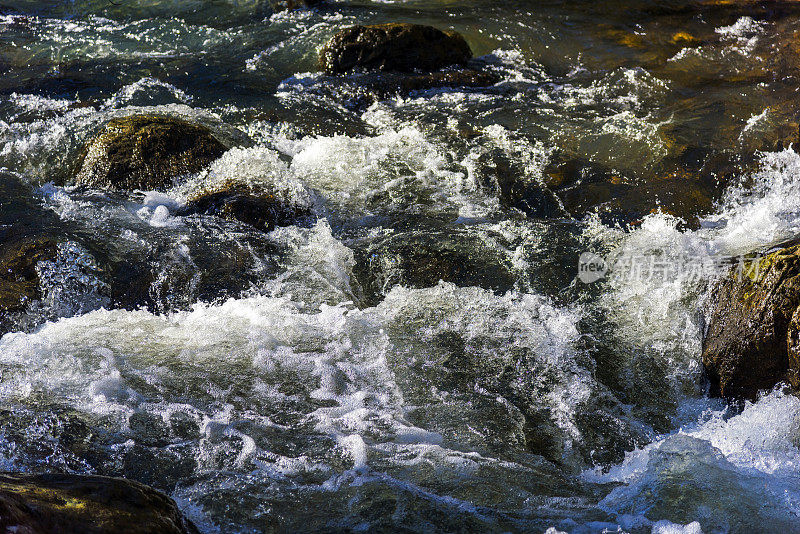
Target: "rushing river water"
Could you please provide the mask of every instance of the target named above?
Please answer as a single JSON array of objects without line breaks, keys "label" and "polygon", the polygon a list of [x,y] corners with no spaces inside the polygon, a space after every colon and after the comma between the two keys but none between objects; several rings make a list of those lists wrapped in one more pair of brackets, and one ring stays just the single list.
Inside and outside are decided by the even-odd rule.
[{"label": "rushing river water", "polygon": [[[704,302],[717,271],[693,268],[720,258],[755,252],[800,234],[800,155],[795,153],[800,85],[800,5],[790,2],[642,0],[548,1],[332,1],[317,9],[274,14],[265,0],[4,1],[0,9],[0,227],[5,234],[56,235],[61,241],[56,259],[38,264],[42,299],[4,321],[0,348],[0,469],[92,473],[130,477],[168,492],[204,532],[685,532],[800,532],[800,399],[777,390],[737,407],[709,397],[700,362]],[[483,89],[436,89],[377,100],[359,94],[358,81],[316,74],[317,49],[336,31],[353,23],[418,22],[461,31],[474,51],[473,66],[498,74],[500,82]],[[82,145],[111,117],[155,111],[200,121],[236,145],[210,167],[167,192],[112,193],[70,186],[70,175]],[[229,178],[260,183],[313,210],[316,219],[264,233],[235,222],[176,213],[192,191]],[[655,259],[671,266],[664,275],[635,276],[621,268],[588,285],[576,279],[579,255],[587,250],[630,266]],[[486,183],[499,174],[540,187],[541,203],[521,211],[503,205]]]}]

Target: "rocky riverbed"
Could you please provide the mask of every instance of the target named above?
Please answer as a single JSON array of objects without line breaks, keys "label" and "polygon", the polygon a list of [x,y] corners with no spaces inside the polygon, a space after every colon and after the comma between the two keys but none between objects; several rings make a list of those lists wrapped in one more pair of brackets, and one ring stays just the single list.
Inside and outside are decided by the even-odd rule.
[{"label": "rocky riverbed", "polygon": [[498,532],[597,533],[800,532],[800,311],[800,165],[797,105],[800,65],[800,7],[793,2],[699,1],[454,2],[244,1],[39,2],[7,0],[0,10],[0,366],[0,527],[19,532]]}]

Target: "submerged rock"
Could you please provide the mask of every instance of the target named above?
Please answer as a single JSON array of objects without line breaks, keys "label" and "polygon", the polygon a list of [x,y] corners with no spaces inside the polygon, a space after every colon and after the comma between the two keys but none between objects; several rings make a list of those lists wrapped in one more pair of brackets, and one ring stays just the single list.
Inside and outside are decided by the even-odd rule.
[{"label": "submerged rock", "polygon": [[516,209],[528,216],[534,218],[548,218],[561,217],[566,214],[555,194],[540,181],[526,175],[523,164],[499,149],[495,149],[481,155],[476,162],[479,179],[478,185],[488,194],[497,197],[502,206]]},{"label": "submerged rock", "polygon": [[57,253],[57,242],[53,239],[42,236],[21,239],[4,243],[0,251],[0,312],[15,312],[23,310],[30,301],[40,298],[39,276],[36,269],[38,262],[54,259]]},{"label": "submerged rock", "polygon": [[315,93],[323,95],[342,103],[343,107],[350,110],[360,110],[369,106],[375,102],[399,96],[408,96],[411,92],[451,88],[460,89],[489,87],[499,82],[502,78],[493,72],[464,68],[449,68],[444,70],[428,73],[405,73],[376,71],[355,73],[344,76],[326,76],[311,90]]},{"label": "submerged rock", "polygon": [[642,177],[631,176],[596,162],[584,158],[559,155],[543,169],[544,182],[560,200],[564,209],[573,216],[579,219],[595,212],[605,224],[636,225],[647,215],[659,211],[675,216],[683,221],[680,227],[699,228],[701,216],[713,212],[714,204],[721,196],[728,181],[734,176],[741,175],[746,167],[728,155],[701,150],[699,154],[684,154],[680,158],[666,160],[660,163],[650,176]]},{"label": "submerged rock", "polygon": [[214,215],[227,220],[235,220],[252,226],[262,231],[269,232],[275,228],[313,220],[314,216],[308,207],[290,203],[269,192],[255,191],[243,184],[225,184],[220,187],[210,191],[205,191],[190,199],[188,203],[178,211],[179,215],[201,214]]},{"label": "submerged rock", "polygon": [[414,288],[434,287],[441,280],[464,287],[479,286],[502,294],[514,287],[515,277],[511,263],[499,250],[492,248],[481,236],[449,230],[427,231],[402,233],[374,241],[362,248],[355,244],[351,245],[356,249],[356,263],[353,274],[363,293],[362,297],[366,305],[375,305],[396,285]]},{"label": "submerged rock", "polygon": [[128,190],[138,189],[151,190],[165,189],[171,186],[175,177],[200,171],[206,166],[225,152],[226,148],[207,128],[173,117],[149,115],[141,115],[112,119],[103,131],[87,144],[80,159],[75,182],[93,187]]},{"label": "submerged rock", "polygon": [[351,92],[357,93],[368,103],[398,95],[407,95],[412,92],[447,87],[488,87],[501,80],[496,74],[472,69],[459,69],[457,70],[446,70],[430,73],[419,74],[373,73],[351,76],[349,80],[356,83],[359,90]]},{"label": "submerged rock", "polygon": [[770,254],[741,268],[735,268],[716,287],[711,305],[711,314],[703,344],[702,361],[712,385],[712,393],[728,398],[755,398],[760,390],[769,389],[784,380],[795,388],[800,388],[800,246],[793,246]]},{"label": "submerged rock", "polygon": [[455,32],[445,32],[433,27],[424,25],[388,23],[368,26],[357,25],[343,30],[334,35],[325,45],[320,52],[320,69],[328,74],[339,74],[358,68],[405,72],[420,71],[433,71],[450,65],[466,63],[472,56],[471,49],[462,36]]},{"label": "submerged rock", "polygon": [[165,495],[145,485],[124,479],[90,475],[47,474],[33,475],[5,473],[0,475],[0,531],[30,534],[47,532],[93,534],[122,532],[144,534],[194,534],[199,532],[195,526],[180,513],[174,501]]}]

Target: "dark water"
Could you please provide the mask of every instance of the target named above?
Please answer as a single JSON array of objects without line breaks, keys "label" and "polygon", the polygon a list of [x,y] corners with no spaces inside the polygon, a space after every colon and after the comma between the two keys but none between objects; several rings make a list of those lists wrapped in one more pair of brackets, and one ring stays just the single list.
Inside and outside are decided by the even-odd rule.
[{"label": "dark water", "polygon": [[[57,257],[38,265],[41,299],[2,319],[6,333],[0,340],[0,468],[106,474],[130,477],[168,492],[205,532],[346,531],[473,532],[800,532],[800,400],[777,391],[734,409],[708,397],[699,358],[705,295],[717,272],[700,267],[720,258],[753,252],[800,233],[800,157],[789,146],[798,142],[800,5],[792,2],[489,2],[330,2],[318,9],[275,14],[267,2],[251,0],[140,1],[75,0],[68,2],[5,1],[0,8],[0,235],[6,245],[26,236],[50,236],[60,241]],[[358,78],[327,78],[316,73],[316,50],[332,33],[352,23],[419,22],[460,31],[475,52],[473,67],[496,73],[502,81],[483,89],[437,89],[375,100],[360,90]],[[73,187],[69,179],[81,146],[112,117],[155,111],[200,121],[237,148],[167,192],[110,193]],[[280,228],[268,234],[210,216],[178,216],[178,208],[196,191],[229,180],[247,181],[314,210],[317,222]],[[656,260],[672,267],[667,274],[643,276],[622,268],[589,285],[576,279],[579,254],[590,250],[628,266]],[[524,205],[505,197],[499,184],[512,182],[531,195]]]}]

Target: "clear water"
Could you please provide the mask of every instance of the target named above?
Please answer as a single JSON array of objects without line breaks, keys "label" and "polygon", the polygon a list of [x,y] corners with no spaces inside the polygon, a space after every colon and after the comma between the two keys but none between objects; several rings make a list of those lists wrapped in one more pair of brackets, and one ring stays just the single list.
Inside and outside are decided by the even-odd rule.
[{"label": "clear water", "polygon": [[[700,260],[756,252],[800,233],[800,158],[788,145],[797,142],[796,102],[800,8],[789,2],[749,3],[667,1],[512,2],[329,2],[324,8],[277,14],[262,0],[186,0],[33,2],[6,0],[0,8],[0,223],[5,231],[53,235],[63,240],[56,260],[39,264],[43,300],[13,318],[0,342],[0,467],[13,470],[94,473],[131,477],[168,492],[204,532],[352,531],[600,533],[800,532],[800,399],[777,390],[736,408],[708,397],[699,358],[705,298],[715,274],[690,270]],[[479,67],[499,73],[502,82],[480,90],[432,90],[374,102],[355,100],[353,82],[316,75],[316,48],[338,29],[354,22],[412,21],[456,29],[468,39]],[[147,111],[175,114],[206,124],[235,146],[208,169],[166,192],[107,193],[70,187],[69,177],[81,145],[110,118]],[[194,191],[230,179],[256,182],[314,210],[318,222],[260,233],[241,224],[175,213]],[[557,189],[549,170],[562,161],[587,161],[613,176],[598,191],[585,184],[561,190],[563,214],[535,219],[504,207],[480,185],[500,156],[519,180]],[[588,286],[575,279],[579,255],[588,249],[621,261],[655,257],[686,268],[666,277],[630,277],[620,270]],[[413,250],[422,264],[453,255],[467,267],[452,281],[415,284],[398,267]],[[591,215],[593,194],[607,201],[604,216]]]}]

